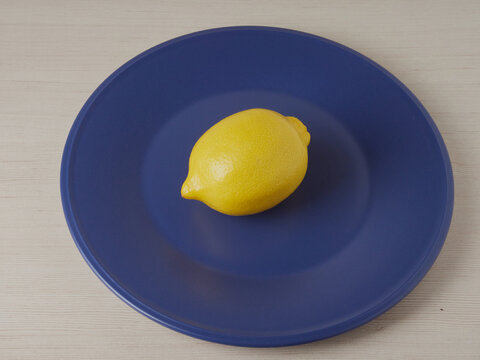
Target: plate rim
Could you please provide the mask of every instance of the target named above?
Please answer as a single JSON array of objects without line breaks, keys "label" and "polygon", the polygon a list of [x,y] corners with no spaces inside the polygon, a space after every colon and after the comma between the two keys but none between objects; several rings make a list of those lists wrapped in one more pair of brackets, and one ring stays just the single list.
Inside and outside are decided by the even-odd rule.
[{"label": "plate rim", "polygon": [[[117,69],[102,82],[89,97],[81,109],[73,123],[66,141],[61,161],[60,180],[60,191],[64,213],[68,227],[75,243],[82,256],[92,270],[103,283],[114,293],[127,304],[145,316],[175,331],[201,339],[213,342],[231,345],[254,347],[271,347],[297,345],[327,338],[340,334],[362,325],[382,314],[399,302],[416,287],[430,269],[438,256],[447,236],[453,214],[454,202],[454,184],[452,168],[447,148],[439,131],[433,120],[423,105],[409,89],[392,74],[380,65],[362,54],[344,45],[322,37],[301,31],[277,27],[263,26],[229,26],[198,31],[174,38],[153,47],[132,58]],[[358,315],[327,328],[312,330],[292,335],[272,336],[246,336],[232,335],[206,329],[177,320],[165,314],[160,313],[136,298],[115,281],[100,264],[89,249],[80,231],[72,206],[69,188],[69,173],[71,157],[78,132],[85,116],[97,98],[110,83],[131,66],[148,55],[170,45],[187,39],[219,32],[229,31],[267,31],[283,33],[312,38],[318,41],[332,45],[368,63],[393,81],[413,102],[419,109],[434,135],[441,154],[445,171],[446,187],[445,210],[433,242],[415,271],[403,283],[377,304]]]}]

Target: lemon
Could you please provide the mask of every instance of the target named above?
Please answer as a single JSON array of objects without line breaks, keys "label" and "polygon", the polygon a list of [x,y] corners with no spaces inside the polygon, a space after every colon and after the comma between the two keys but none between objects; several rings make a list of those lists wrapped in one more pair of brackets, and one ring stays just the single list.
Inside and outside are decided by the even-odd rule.
[{"label": "lemon", "polygon": [[301,183],[306,173],[308,161],[307,147],[310,141],[310,136],[304,124],[295,117],[285,116],[270,110],[257,108],[238,112],[223,119],[206,131],[195,144],[190,156],[188,175],[181,189],[182,198],[200,200],[210,207],[222,213],[230,215],[247,215],[257,213],[273,207],[289,196]]}]

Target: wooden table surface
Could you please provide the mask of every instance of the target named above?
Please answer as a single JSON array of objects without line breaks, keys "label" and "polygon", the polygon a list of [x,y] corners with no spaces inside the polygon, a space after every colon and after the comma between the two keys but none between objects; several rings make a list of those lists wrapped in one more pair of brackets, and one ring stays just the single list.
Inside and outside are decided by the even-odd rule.
[{"label": "wooden table surface", "polygon": [[[480,1],[471,1],[235,1],[50,1],[0,1],[0,359],[341,359],[480,359]],[[394,308],[368,324],[339,336],[307,345],[270,349],[241,348],[210,343],[185,336],[163,327],[137,313],[119,299],[99,281],[80,256],[68,231],[63,215],[59,191],[60,160],[67,134],[80,108],[97,85],[119,66],[143,50],[176,36],[203,29],[231,25],[268,25],[297,29],[326,37],[356,49],[386,67],[414,92],[432,115],[444,138],[452,159],[456,188],[454,217],[446,243],[434,266],[417,288]]]}]

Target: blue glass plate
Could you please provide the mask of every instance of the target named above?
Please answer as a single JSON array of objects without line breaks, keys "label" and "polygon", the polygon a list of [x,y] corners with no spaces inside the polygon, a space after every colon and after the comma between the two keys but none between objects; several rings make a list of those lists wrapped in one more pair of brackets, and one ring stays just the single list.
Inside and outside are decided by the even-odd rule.
[{"label": "blue glass plate", "polygon": [[[453,205],[453,179],[446,147],[430,116],[410,91],[382,67],[352,50],[323,38],[291,30],[262,27],[233,27],[203,31],[174,39],[142,53],[115,71],[90,97],[76,118],[65,147],[61,175],[61,190],[66,219],[79,250],[93,270],[113,292],[144,315],[181,333],[216,342],[247,346],[278,346],[302,343],[333,336],[367,322],[397,303],[420,281],[436,259],[448,231]],[[255,216],[231,217],[217,213],[201,203],[180,198],[180,186],[186,176],[190,151],[200,135],[227,115],[257,106],[300,118],[311,132],[308,173],[297,191],[277,207]]]}]

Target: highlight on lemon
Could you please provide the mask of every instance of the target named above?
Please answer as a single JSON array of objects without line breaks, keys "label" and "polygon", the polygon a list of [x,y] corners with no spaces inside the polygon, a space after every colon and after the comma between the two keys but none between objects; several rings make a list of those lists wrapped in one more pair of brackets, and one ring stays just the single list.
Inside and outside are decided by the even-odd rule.
[{"label": "highlight on lemon", "polygon": [[308,159],[307,147],[310,141],[310,136],[304,124],[297,118],[283,115],[271,110],[256,108],[236,113],[225,118],[214,125],[201,136],[194,146],[189,159],[189,171],[181,189],[181,195],[186,199],[198,200],[215,210],[228,215],[250,215],[270,209],[292,194],[302,181],[307,171]]}]

